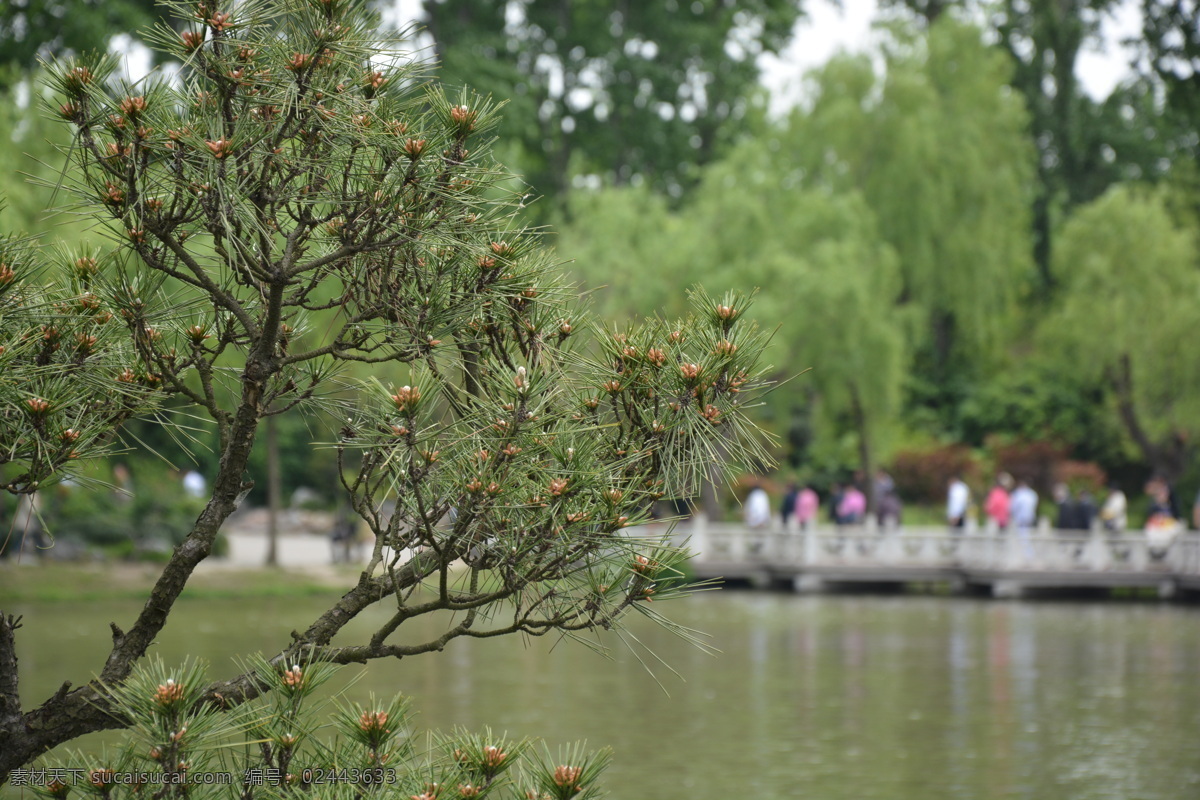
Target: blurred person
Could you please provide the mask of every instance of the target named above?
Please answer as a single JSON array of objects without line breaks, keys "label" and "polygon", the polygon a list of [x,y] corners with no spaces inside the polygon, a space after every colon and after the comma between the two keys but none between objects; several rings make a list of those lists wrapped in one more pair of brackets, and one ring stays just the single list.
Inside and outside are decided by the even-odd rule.
[{"label": "blurred person", "polygon": [[1127,497],[1116,482],[1110,482],[1108,494],[1099,512],[1101,523],[1105,531],[1112,533],[1119,533],[1125,531],[1127,524]]},{"label": "blurred person", "polygon": [[838,506],[838,516],[842,524],[849,525],[860,525],[864,520],[867,506],[865,494],[854,484],[849,484],[844,492]]},{"label": "blurred person", "polygon": [[1018,532],[1027,532],[1036,527],[1037,521],[1037,510],[1039,498],[1035,490],[1031,488],[1026,480],[1020,479],[1011,495],[1009,509],[1011,522]]},{"label": "blurred person", "polygon": [[995,526],[998,531],[1003,532],[1008,529],[1011,518],[1011,503],[1010,492],[1013,482],[1012,477],[1006,472],[1002,472],[997,475],[996,480],[985,501],[984,510],[988,518]]},{"label": "blurred person", "polygon": [[357,534],[357,519],[353,509],[349,504],[339,505],[335,515],[334,524],[330,532],[331,558],[333,564],[346,563],[352,563],[354,544]]},{"label": "blurred person", "polygon": [[835,482],[831,486],[829,501],[829,519],[835,525],[839,526],[843,524],[839,514],[840,507],[844,493],[844,489],[840,483]]},{"label": "blurred person", "polygon": [[1182,520],[1183,516],[1181,512],[1178,497],[1172,484],[1162,473],[1154,473],[1145,486],[1145,493],[1150,496],[1152,503],[1156,504],[1161,510],[1169,514],[1174,520]]},{"label": "blurred person", "polygon": [[960,472],[949,480],[947,494],[946,519],[950,528],[960,532],[964,529],[966,522],[970,500],[970,491]]},{"label": "blurred person", "polygon": [[42,507],[42,498],[39,492],[21,494],[17,503],[12,540],[8,543],[18,558],[24,554],[29,553],[39,558],[43,557],[46,544],[43,534]]},{"label": "blurred person", "polygon": [[1031,532],[1037,526],[1037,514],[1039,499],[1037,492],[1022,478],[1017,484],[1010,497],[1010,520],[1015,530],[1017,538],[1020,543],[1022,557],[1027,561],[1033,561],[1034,553],[1030,538]]},{"label": "blurred person", "polygon": [[815,490],[810,485],[806,485],[797,494],[795,502],[795,513],[798,526],[805,530],[815,526],[820,504],[819,498]]},{"label": "blurred person", "polygon": [[789,520],[795,511],[799,488],[796,481],[790,481],[780,506],[780,512],[781,520],[785,530]]},{"label": "blurred person", "polygon": [[131,472],[127,466],[123,463],[117,463],[112,467],[114,498],[120,503],[127,503],[131,501],[133,497],[133,484]]},{"label": "blurred person", "polygon": [[1159,517],[1174,520],[1178,519],[1170,496],[1171,492],[1169,486],[1160,478],[1156,476],[1149,481],[1146,486],[1146,492],[1150,498],[1150,504],[1148,508],[1148,518]]},{"label": "blurred person", "polygon": [[890,494],[894,494],[896,489],[894,480],[886,470],[880,468],[876,470],[873,484],[874,498],[877,505],[881,502],[882,498]]},{"label": "blurred person", "polygon": [[1080,521],[1081,517],[1080,510],[1068,486],[1060,482],[1054,486],[1052,495],[1057,507],[1057,513],[1055,526],[1058,530],[1073,531],[1081,529]]},{"label": "blurred person", "polygon": [[1171,544],[1182,531],[1184,527],[1175,510],[1170,485],[1163,479],[1157,476],[1148,483],[1146,488],[1151,500],[1144,530],[1150,557],[1155,560],[1161,560],[1167,553]]},{"label": "blurred person", "polygon": [[743,517],[747,526],[752,529],[759,529],[767,527],[770,523],[771,513],[769,496],[759,482],[755,479],[743,507]]},{"label": "blurred person", "polygon": [[877,499],[877,520],[881,530],[893,530],[899,527],[902,521],[903,504],[898,492],[893,488]]},{"label": "blurred person", "polygon": [[1078,529],[1090,531],[1098,513],[1096,503],[1093,495],[1089,490],[1083,489],[1080,493],[1076,508]]},{"label": "blurred person", "polygon": [[768,494],[757,479],[754,479],[750,491],[745,500],[743,508],[743,519],[748,529],[753,535],[749,544],[750,553],[758,553],[762,548],[765,534],[770,524],[772,513]]}]

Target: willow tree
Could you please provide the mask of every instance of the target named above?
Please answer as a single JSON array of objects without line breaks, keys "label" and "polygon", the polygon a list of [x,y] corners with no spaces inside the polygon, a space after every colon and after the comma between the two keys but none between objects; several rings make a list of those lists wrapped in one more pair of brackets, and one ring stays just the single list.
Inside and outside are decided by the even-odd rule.
[{"label": "willow tree", "polygon": [[[62,688],[36,708],[21,709],[15,646],[20,621],[0,614],[0,775],[83,733],[119,725],[106,701],[145,655],[198,564],[209,556],[220,527],[249,488],[245,467],[262,420],[297,407],[325,406],[343,419],[336,447],[349,500],[376,538],[369,564],[338,601],[267,659],[280,676],[294,665],[406,657],[439,650],[456,638],[579,632],[612,627],[629,608],[658,618],[646,601],[680,593],[673,567],[682,554],[663,541],[628,534],[663,493],[687,493],[719,447],[735,456],[756,446],[742,401],[760,383],[755,364],[763,339],[745,320],[744,298],[695,296],[696,313],[676,323],[659,320],[602,334],[591,351],[575,345],[590,325],[534,237],[514,226],[516,203],[497,188],[507,175],[487,154],[496,104],[466,95],[450,100],[405,60],[383,52],[376,19],[350,0],[181,0],[168,4],[184,24],[183,34],[165,26],[152,39],[186,66],[182,81],[123,85],[110,58],[92,57],[54,66],[55,112],[75,131],[67,178],[85,213],[101,217],[117,249],[89,290],[129,343],[122,375],[165,396],[185,399],[212,419],[221,452],[209,499],[186,538],[172,553],[135,621],[111,625],[113,645],[95,680]],[[353,405],[324,394],[344,364],[404,365],[410,374],[404,386],[367,386]],[[269,688],[254,672],[215,681],[196,700],[233,706]],[[332,641],[365,608],[390,605],[386,621],[362,642]],[[34,408],[2,417],[6,437],[32,437],[42,422]],[[407,639],[409,619],[445,613],[445,632],[429,641]],[[78,291],[62,313],[72,320],[94,301]],[[78,438],[105,433],[102,420]]]},{"label": "willow tree", "polygon": [[[795,362],[811,369],[811,379],[826,414],[848,420],[870,509],[876,509],[873,475],[880,462],[880,454],[901,406],[902,388],[909,361],[902,315],[895,305],[901,287],[894,252],[871,241],[829,240],[818,244],[792,274],[791,286],[798,296],[797,326],[803,326],[792,335]],[[831,422],[828,433],[840,433],[839,426]]]},{"label": "willow tree", "polygon": [[886,50],[887,76],[878,77],[867,57],[837,57],[811,78],[815,96],[811,108],[795,112],[780,140],[780,159],[803,170],[806,182],[839,190],[860,189],[879,221],[881,236],[896,249],[900,261],[902,301],[920,310],[927,320],[926,332],[914,344],[924,376],[944,384],[957,373],[989,359],[1008,338],[1015,301],[1031,273],[1028,208],[1034,170],[1033,152],[1026,137],[1027,116],[1020,98],[1008,88],[1013,68],[1004,55],[986,45],[979,30],[943,14],[922,36],[899,26]]},{"label": "willow tree", "polygon": [[[575,270],[588,286],[612,286],[608,296],[626,309],[647,312],[670,301],[672,287],[697,280],[712,288],[757,287],[756,306],[763,317],[780,321],[768,349],[780,380],[813,369],[785,391],[773,392],[762,415],[782,428],[805,427],[814,448],[827,454],[835,470],[855,461],[869,474],[881,455],[897,415],[910,356],[908,314],[901,306],[901,279],[895,250],[882,239],[874,213],[858,190],[835,192],[806,187],[802,172],[779,147],[781,133],[774,129],[739,145],[725,158],[707,167],[697,191],[678,213],[669,213],[662,201],[640,189],[609,189],[572,197],[573,219],[563,230],[564,247],[582,256]],[[642,268],[646,261],[657,265],[651,276]]]},{"label": "willow tree", "polygon": [[1064,278],[1062,303],[1042,328],[1046,346],[1061,357],[1062,368],[1105,383],[1111,393],[1113,407],[1131,441],[1151,468],[1176,480],[1187,466],[1190,444],[1199,431],[1195,422],[1200,411],[1200,366],[1178,347],[1192,336],[1200,290],[1200,275],[1197,271],[1197,230],[1178,225],[1160,194],[1119,184],[1093,203],[1080,208],[1063,226],[1055,253],[1055,269]]}]

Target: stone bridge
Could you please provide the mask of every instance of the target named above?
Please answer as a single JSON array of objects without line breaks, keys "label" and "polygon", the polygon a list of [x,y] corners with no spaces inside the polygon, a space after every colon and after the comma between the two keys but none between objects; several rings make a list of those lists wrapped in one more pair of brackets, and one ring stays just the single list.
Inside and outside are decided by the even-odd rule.
[{"label": "stone bridge", "polygon": [[872,585],[927,583],[946,584],[957,590],[979,589],[998,597],[1018,597],[1031,591],[1133,588],[1154,589],[1162,598],[1200,590],[1200,533],[1182,533],[1170,539],[1151,542],[1143,532],[1064,531],[1043,529],[1022,534],[979,531],[952,531],[943,527],[903,527],[886,531],[862,527],[821,527],[805,530],[752,530],[743,525],[708,523],[702,517],[681,523],[674,531],[696,554],[691,563],[697,577],[748,581],[757,586],[789,585],[800,591],[816,591],[839,585]]}]

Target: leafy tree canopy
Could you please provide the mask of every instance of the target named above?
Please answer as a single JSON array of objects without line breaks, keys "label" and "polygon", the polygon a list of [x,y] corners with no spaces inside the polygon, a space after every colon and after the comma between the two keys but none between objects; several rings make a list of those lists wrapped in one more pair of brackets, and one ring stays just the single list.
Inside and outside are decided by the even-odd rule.
[{"label": "leafy tree canopy", "polygon": [[940,380],[950,372],[982,366],[1007,340],[1013,304],[1031,273],[1026,225],[1033,174],[1033,154],[1025,134],[1026,118],[1022,102],[1008,87],[1012,69],[1006,58],[984,44],[979,30],[943,15],[923,37],[901,27],[887,50],[887,77],[877,78],[867,57],[837,57],[811,78],[815,96],[811,109],[797,111],[781,133],[775,169],[796,170],[797,180],[834,191],[860,191],[878,220],[882,238],[894,247],[900,259],[901,302],[919,308],[929,322],[913,344],[923,355],[926,373]]},{"label": "leafy tree canopy", "polygon": [[1178,344],[1190,338],[1200,291],[1195,231],[1180,227],[1170,213],[1161,194],[1132,186],[1118,186],[1077,212],[1063,227],[1055,257],[1056,267],[1064,277],[1064,301],[1042,331],[1050,348],[1061,354],[1063,367],[1085,377],[1102,378],[1112,392],[1120,419],[1148,463],[1174,478],[1182,471],[1183,444],[1198,433],[1195,422],[1200,411],[1200,370],[1195,359],[1179,353]]},{"label": "leafy tree canopy", "polygon": [[105,50],[108,41],[118,33],[135,33],[159,19],[155,0],[10,0],[0,5],[0,54],[0,87],[11,83],[36,66],[38,59],[47,59],[60,54],[98,49]]},{"label": "leafy tree canopy", "polygon": [[595,175],[618,184],[642,181],[675,196],[694,179],[694,166],[712,159],[728,136],[727,123],[740,121],[748,112],[748,98],[758,77],[757,55],[782,49],[800,12],[797,0],[753,0],[736,3],[713,0],[613,3],[606,0],[427,0],[424,5],[427,25],[436,42],[444,80],[511,98],[517,108],[502,132],[522,143],[526,175],[537,191],[558,196],[567,190],[573,175]]}]

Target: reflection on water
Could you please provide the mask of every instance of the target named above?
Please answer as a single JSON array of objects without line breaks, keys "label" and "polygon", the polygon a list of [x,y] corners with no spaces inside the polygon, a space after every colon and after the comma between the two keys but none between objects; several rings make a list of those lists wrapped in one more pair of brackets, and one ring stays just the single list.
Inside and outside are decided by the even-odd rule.
[{"label": "reflection on water", "polygon": [[[510,639],[452,643],[444,653],[371,665],[350,691],[356,698],[402,691],[415,697],[418,728],[490,727],[517,735],[541,735],[553,744],[581,739],[616,750],[607,784],[615,798],[683,798],[699,800],[736,797],[907,800],[1014,798],[1174,800],[1198,795],[1200,774],[1200,609],[1156,604],[999,602],[923,597],[812,597],[742,592],[709,593],[662,609],[685,625],[708,632],[721,655],[713,658],[636,619],[630,629],[684,678],[655,666],[669,698],[632,654],[618,645],[609,661],[576,644]],[[275,649],[324,606],[321,598],[184,601],[156,649],[169,662],[191,653],[208,658],[217,674],[231,673],[233,653]],[[126,625],[139,609],[135,603],[95,603],[83,608],[54,604],[26,606],[27,632],[55,630],[53,638],[20,641],[27,704],[96,669],[106,648],[108,620]],[[419,631],[435,636],[445,621]]]}]

